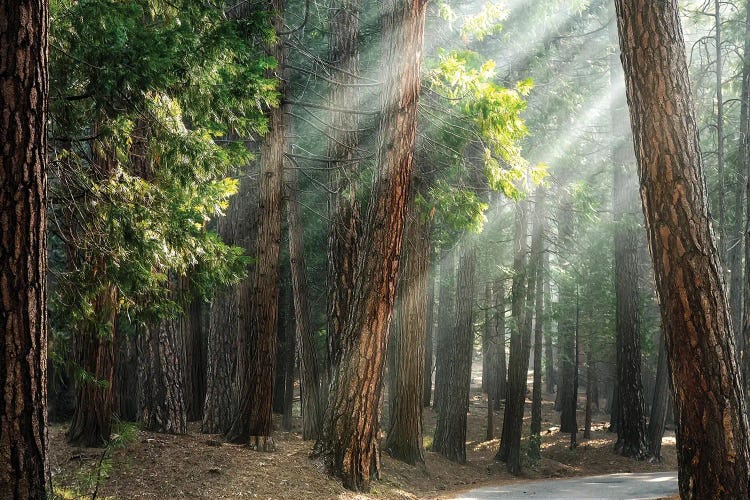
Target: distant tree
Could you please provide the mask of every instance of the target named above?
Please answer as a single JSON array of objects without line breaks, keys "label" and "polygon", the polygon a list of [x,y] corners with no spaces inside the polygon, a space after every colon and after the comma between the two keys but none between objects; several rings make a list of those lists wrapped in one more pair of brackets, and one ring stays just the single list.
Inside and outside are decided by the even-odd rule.
[{"label": "distant tree", "polygon": [[0,242],[0,325],[3,329],[0,344],[0,381],[4,401],[0,409],[0,490],[5,497],[19,499],[45,499],[52,493],[48,486],[46,386],[47,344],[46,282],[47,278],[47,106],[49,89],[48,66],[48,2],[44,0],[10,0],[0,4],[0,91],[0,141],[3,145],[0,157]]},{"label": "distant tree", "polygon": [[702,161],[698,145],[698,133],[687,71],[685,50],[677,1],[616,0],[616,6],[621,50],[641,185],[642,199],[660,299],[667,353],[672,375],[678,433],[679,488],[682,498],[747,498],[750,494],[748,426],[740,372],[736,358],[734,338],[724,292],[724,284],[708,212]]}]

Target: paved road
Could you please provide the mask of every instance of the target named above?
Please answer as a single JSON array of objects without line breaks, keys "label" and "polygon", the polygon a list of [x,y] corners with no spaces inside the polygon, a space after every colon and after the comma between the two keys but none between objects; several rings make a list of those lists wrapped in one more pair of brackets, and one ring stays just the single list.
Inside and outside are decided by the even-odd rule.
[{"label": "paved road", "polygon": [[528,498],[553,500],[578,499],[614,500],[635,499],[652,499],[670,496],[678,493],[677,478],[677,472],[673,473],[626,473],[568,479],[550,480],[486,487],[467,492],[458,497],[457,500],[482,499],[524,499]]}]

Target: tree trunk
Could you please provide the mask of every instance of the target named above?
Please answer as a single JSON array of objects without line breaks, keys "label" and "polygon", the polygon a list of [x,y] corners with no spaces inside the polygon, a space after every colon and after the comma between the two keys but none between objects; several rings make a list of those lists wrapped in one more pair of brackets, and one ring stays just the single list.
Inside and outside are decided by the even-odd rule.
[{"label": "tree trunk", "polygon": [[0,409],[0,490],[11,499],[44,499],[53,492],[48,488],[46,387],[47,381],[47,317],[46,313],[47,245],[46,230],[47,176],[48,4],[46,0],[9,0],[0,4],[0,108],[0,142],[2,150],[0,157],[0,256],[0,323],[3,333],[0,342],[0,379],[4,401]]},{"label": "tree trunk", "polygon": [[439,276],[438,322],[436,331],[437,335],[435,350],[435,384],[433,402],[433,408],[439,408],[441,396],[445,393],[449,381],[448,375],[450,351],[450,339],[453,329],[455,306],[454,288],[455,280],[455,249],[442,249]]},{"label": "tree trunk", "polygon": [[458,273],[456,303],[456,320],[453,332],[447,340],[446,381],[445,391],[441,394],[438,404],[437,424],[433,441],[432,450],[455,462],[466,463],[466,431],[469,400],[473,343],[473,309],[476,275],[476,248],[473,242],[462,243]]},{"label": "tree trunk", "polygon": [[323,413],[317,351],[311,319],[309,292],[304,251],[304,239],[298,194],[298,173],[295,167],[285,171],[287,206],[287,214],[289,230],[289,249],[292,280],[296,337],[299,353],[301,395],[302,435],[304,440],[317,440],[320,434]]},{"label": "tree trunk", "polygon": [[494,395],[494,406],[496,410],[500,410],[500,401],[506,399],[507,385],[506,341],[505,308],[505,300],[506,292],[504,279],[498,278],[494,282],[495,316],[495,322],[497,350],[496,393]]},{"label": "tree trunk", "polygon": [[285,317],[284,326],[286,339],[288,343],[288,355],[285,360],[286,363],[284,386],[285,384],[282,426],[287,431],[292,431],[292,414],[294,398],[294,386],[297,348],[296,333],[296,329],[294,317],[293,292],[291,288],[287,287],[284,293],[287,297],[285,303],[285,308],[283,312]]},{"label": "tree trunk", "polygon": [[[544,286],[546,281],[545,276],[546,266],[543,265],[546,258],[546,252],[544,252],[544,227],[542,233],[537,251],[541,251],[545,255],[531,256],[538,259],[536,274],[535,293],[533,369],[532,403],[531,412],[529,456],[536,459],[540,459],[541,431],[542,387],[542,345],[546,323],[545,300]],[[537,222],[542,222],[545,215],[543,211],[538,217]]]},{"label": "tree trunk", "polygon": [[390,378],[389,409],[390,419],[386,443],[386,449],[390,455],[411,465],[424,462],[422,442],[422,419],[424,356],[425,333],[427,329],[428,293],[430,257],[430,224],[413,201],[407,216],[404,232],[404,246],[397,295],[397,306],[392,328],[389,356],[389,374]]},{"label": "tree trunk", "polygon": [[[358,157],[362,156],[359,146],[359,114],[343,112],[331,112],[331,124],[328,129],[329,185],[329,207],[330,227],[328,253],[328,378],[331,379],[340,358],[342,336],[349,318],[358,260],[357,247],[362,232],[361,207],[357,199],[359,167]],[[334,109],[359,109],[359,101],[359,32],[360,0],[333,0],[329,45],[331,70],[330,106]]]},{"label": "tree trunk", "polygon": [[[614,140],[612,146],[613,176],[613,206],[615,229],[614,241],[615,263],[615,285],[616,368],[619,403],[616,429],[618,436],[614,451],[625,456],[643,459],[647,453],[643,392],[641,378],[640,320],[638,285],[638,256],[639,216],[637,206],[637,183],[633,170],[634,160],[626,116],[626,105],[624,95],[618,94],[618,98],[612,101],[611,120]],[[613,51],[610,57],[610,79],[612,88],[620,88],[623,76],[617,53]],[[610,30],[613,46],[616,42],[615,28]]]},{"label": "tree trunk", "polygon": [[[202,299],[193,296],[186,304],[181,326],[185,339],[185,362],[184,366],[185,382],[184,387],[186,412],[188,421],[198,421],[202,420],[206,388],[206,340],[203,325],[203,314]],[[183,283],[186,288],[190,286],[189,280],[184,279]]]},{"label": "tree trunk", "polygon": [[428,291],[426,336],[425,341],[425,352],[423,374],[423,406],[428,408],[431,404],[432,394],[433,347],[434,339],[433,333],[434,329],[435,293],[436,278],[437,274],[434,267],[430,264],[427,272],[429,273]]},{"label": "tree trunk", "polygon": [[[249,300],[240,305],[249,321],[247,330],[240,332],[245,338],[247,357],[247,369],[238,362],[238,375],[242,380],[238,388],[238,403],[226,438],[233,443],[250,443],[258,450],[270,451],[274,447],[270,438],[272,430],[272,402],[276,355],[278,301],[279,285],[279,262],[281,231],[283,161],[285,150],[285,114],[280,106],[268,111],[269,132],[263,139],[261,146],[257,237],[254,255],[257,260],[254,266]],[[268,48],[269,55],[276,59],[278,66],[275,70],[268,70],[268,76],[278,79],[282,96],[286,94],[282,77],[285,64],[284,38],[278,35]],[[268,9],[274,13],[272,23],[277,34],[283,32],[284,0],[268,0]]]},{"label": "tree trunk", "polygon": [[488,394],[491,386],[488,383],[490,368],[491,357],[490,350],[490,344],[491,340],[494,335],[494,325],[492,325],[491,303],[492,303],[491,295],[492,291],[491,285],[488,281],[485,285],[484,296],[484,320],[482,332],[482,362],[481,385],[483,393]]},{"label": "tree trunk", "polygon": [[187,434],[187,415],[184,400],[184,384],[183,367],[185,360],[184,339],[180,337],[180,318],[164,318],[157,325],[148,327],[140,335],[139,384],[142,401],[141,406],[141,420],[145,429],[150,431],[175,434]]},{"label": "tree trunk", "polygon": [[662,440],[666,424],[669,402],[669,376],[664,341],[660,335],[656,380],[647,432],[651,459],[655,461],[661,461],[661,450]]},{"label": "tree trunk", "polygon": [[[572,276],[563,276],[559,285],[559,299],[561,312],[558,322],[559,359],[560,373],[560,378],[558,386],[559,408],[561,412],[561,433],[572,433],[577,431],[576,411],[578,395],[574,387],[577,372],[575,338],[575,315],[570,309],[576,300],[576,284]],[[573,233],[572,206],[567,201],[561,208],[558,217],[560,246],[563,252],[570,252]],[[562,257],[560,264],[565,271],[569,268],[571,263]]]},{"label": "tree trunk", "polygon": [[724,283],[713,238],[706,200],[702,163],[678,10],[676,1],[616,0],[622,57],[641,182],[641,192],[660,299],[667,354],[672,374],[678,430],[679,487],[682,498],[748,498],[749,469],[748,424],[733,336],[724,293]]},{"label": "tree trunk", "polygon": [[380,140],[377,159],[378,169],[364,236],[360,247],[350,318],[341,337],[341,358],[333,374],[323,437],[320,448],[329,472],[342,478],[345,487],[356,490],[369,490],[371,474],[379,474],[379,458],[377,444],[379,409],[382,387],[382,375],[398,276],[399,261],[413,165],[413,150],[415,138],[426,5],[425,1],[386,0],[382,7],[383,59],[381,105],[382,112],[378,136]]},{"label": "tree trunk", "polygon": [[133,389],[138,387],[138,341],[136,332],[124,332],[120,330],[119,323],[114,327],[118,330],[116,336],[113,390],[113,411],[120,420],[133,422],[138,419],[140,395],[139,391]]},{"label": "tree trunk", "polygon": [[[555,393],[555,386],[556,380],[554,362],[554,345],[551,324],[551,314],[545,314],[544,341],[544,364],[546,392],[550,394]],[[549,275],[550,263],[549,252],[545,252],[544,256],[543,275],[545,276],[544,287],[544,303],[547,308],[551,308],[551,287]]]},{"label": "tree trunk", "polygon": [[750,405],[750,0],[745,5],[746,17],[742,80],[740,129],[741,147],[739,154],[739,162],[740,176],[745,176],[746,180],[745,228],[744,239],[744,265],[742,326],[741,330],[742,346],[741,364],[744,383],[744,390],[746,401]]}]

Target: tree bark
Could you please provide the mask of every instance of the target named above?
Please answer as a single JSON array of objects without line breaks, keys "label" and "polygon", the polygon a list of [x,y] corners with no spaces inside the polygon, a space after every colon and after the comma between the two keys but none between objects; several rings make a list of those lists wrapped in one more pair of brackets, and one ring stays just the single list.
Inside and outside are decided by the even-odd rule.
[{"label": "tree bark", "polygon": [[669,397],[669,376],[664,341],[660,336],[656,379],[647,432],[649,445],[649,451],[652,461],[661,461],[661,450],[662,440],[665,428],[670,398]]},{"label": "tree bark", "polygon": [[47,317],[46,313],[47,243],[46,233],[47,175],[48,5],[47,0],[10,0],[0,4],[0,149],[0,226],[2,232],[0,239],[0,322],[3,333],[0,343],[0,381],[4,398],[0,410],[0,490],[10,498],[22,500],[47,497],[52,492],[48,486],[46,389],[47,379]]},{"label": "tree bark", "polygon": [[745,34],[742,79],[740,128],[741,148],[739,153],[740,175],[746,177],[746,185],[745,196],[748,200],[745,205],[744,262],[743,300],[741,336],[742,342],[738,343],[742,346],[741,363],[744,385],[744,392],[746,400],[746,404],[750,403],[750,0],[745,4],[746,14],[746,30]]},{"label": "tree bark", "polygon": [[684,498],[748,498],[749,468],[748,426],[740,372],[736,360],[735,345],[724,292],[724,283],[713,238],[706,199],[706,190],[686,61],[684,44],[676,1],[616,0],[617,15],[626,85],[641,182],[641,193],[660,300],[667,354],[672,374],[678,430],[677,437],[680,495]]},{"label": "tree bark", "polygon": [[433,401],[433,407],[437,409],[440,405],[440,400],[445,392],[449,381],[448,377],[450,338],[452,334],[455,308],[455,299],[453,291],[455,282],[455,249],[442,249],[441,256],[439,274],[438,322],[436,331],[437,335],[435,349],[435,377]]},{"label": "tree bark", "polygon": [[[331,115],[331,124],[328,129],[328,157],[332,159],[329,163],[329,204],[328,211],[331,222],[328,249],[328,377],[330,381],[340,358],[341,339],[349,317],[358,259],[357,246],[362,232],[361,207],[356,195],[359,189],[357,157],[363,156],[359,150],[359,114],[333,111]],[[359,93],[357,87],[359,83],[359,16],[360,0],[334,0],[332,5],[331,28],[329,43],[331,73],[330,106],[334,109],[359,109]]]},{"label": "tree bark", "polygon": [[[281,231],[283,161],[285,150],[285,115],[281,106],[268,111],[269,131],[261,143],[257,237],[254,255],[257,260],[253,269],[250,300],[240,305],[249,321],[247,332],[239,332],[246,337],[247,368],[238,364],[238,376],[243,379],[238,388],[238,404],[225,438],[234,443],[249,443],[259,450],[269,451],[275,448],[271,440],[273,387],[276,357],[278,300],[279,286],[279,262]],[[284,36],[278,35],[268,48],[268,52],[278,63],[277,69],[269,71],[269,77],[275,77],[279,83],[281,95],[286,95],[282,76],[285,66]],[[268,0],[268,10],[273,13],[272,24],[277,34],[283,32],[284,0]]]},{"label": "tree bark", "polygon": [[[539,260],[536,265],[535,292],[533,370],[532,403],[531,412],[529,456],[536,459],[540,458],[541,432],[542,384],[542,344],[544,335],[545,319],[545,296],[544,291],[546,266],[543,265],[546,254],[544,250],[545,224],[541,229],[541,233],[536,251],[545,255],[531,255]],[[541,213],[534,224],[544,223],[544,208],[536,207]],[[539,198],[543,200],[544,193]]]},{"label": "tree bark", "polygon": [[427,272],[429,273],[428,291],[426,336],[425,341],[425,352],[423,374],[423,406],[428,408],[431,404],[432,394],[433,349],[434,339],[434,329],[435,294],[436,278],[437,274],[434,266],[430,264]]},{"label": "tree bark", "polygon": [[372,200],[367,219],[364,237],[358,250],[359,254],[350,318],[341,337],[341,358],[333,374],[323,437],[320,448],[328,471],[342,479],[345,487],[356,490],[368,490],[371,476],[379,472],[377,437],[383,370],[397,282],[404,224],[413,167],[413,151],[415,140],[426,5],[425,1],[386,0],[382,6],[383,57],[381,105],[382,112],[379,130],[378,166]]},{"label": "tree bark", "polygon": [[427,328],[429,270],[430,262],[430,223],[414,204],[413,200],[407,216],[404,234],[403,260],[398,284],[396,312],[392,327],[389,351],[389,374],[390,378],[389,405],[390,420],[385,448],[391,456],[412,465],[424,462],[422,440],[422,419],[424,356],[425,337]]},{"label": "tree bark", "polygon": [[473,309],[476,275],[476,245],[472,242],[466,242],[461,244],[461,255],[458,272],[456,300],[456,320],[452,335],[448,338],[446,368],[446,386],[438,401],[437,424],[433,441],[432,450],[455,462],[466,463],[466,435],[467,415],[469,408],[469,401],[473,344]]},{"label": "tree bark", "polygon": [[506,292],[504,279],[498,278],[494,282],[495,316],[495,322],[497,349],[497,353],[496,392],[494,395],[494,406],[495,410],[500,410],[500,401],[506,399],[507,387],[506,339],[505,308],[505,300]]},{"label": "tree bark", "polygon": [[[577,391],[574,386],[578,368],[576,361],[577,357],[575,341],[575,316],[571,309],[576,301],[576,278],[569,276],[562,276],[559,288],[559,301],[561,305],[561,311],[558,323],[559,355],[560,377],[558,388],[559,408],[561,412],[561,433],[573,433],[577,431],[576,413],[578,396]],[[574,229],[572,217],[572,207],[569,201],[562,206],[558,215],[558,235],[562,252],[570,252],[571,240]],[[571,265],[567,259],[562,258],[560,264],[563,269],[567,271]]]}]

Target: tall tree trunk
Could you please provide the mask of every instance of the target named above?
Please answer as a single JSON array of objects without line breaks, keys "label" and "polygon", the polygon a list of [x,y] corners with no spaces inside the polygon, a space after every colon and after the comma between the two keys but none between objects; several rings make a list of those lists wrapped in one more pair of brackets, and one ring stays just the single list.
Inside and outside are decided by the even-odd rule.
[{"label": "tall tree trunk", "polygon": [[747,203],[745,204],[744,265],[742,326],[741,330],[742,346],[741,364],[744,383],[744,390],[746,401],[750,403],[750,0],[745,5],[746,13],[745,36],[743,55],[743,62],[741,100],[740,134],[741,142],[739,154],[740,175],[746,177],[746,195]]},{"label": "tall tree trunk", "polygon": [[450,354],[450,338],[452,334],[455,315],[455,298],[454,294],[455,276],[455,249],[442,249],[441,254],[439,274],[439,287],[437,335],[435,346],[435,384],[433,399],[433,408],[439,408],[440,400],[445,391],[449,381],[448,376],[448,362]]},{"label": "tall tree trunk", "polygon": [[647,432],[649,445],[649,451],[652,461],[661,461],[661,448],[670,398],[669,397],[669,376],[664,341],[660,335],[656,379]]},{"label": "tall tree trunk", "polygon": [[121,421],[137,421],[140,397],[137,390],[132,390],[138,387],[138,340],[136,334],[129,332],[122,332],[119,327],[119,320],[115,326],[118,331],[116,335],[115,358],[113,388],[113,411]]},{"label": "tall tree trunk", "polygon": [[500,410],[500,401],[506,399],[507,387],[506,339],[505,308],[505,298],[506,294],[505,285],[505,280],[502,278],[497,278],[494,283],[495,315],[495,322],[497,349],[497,353],[496,392],[494,395],[494,406],[496,410]]},{"label": "tall tree trunk", "polygon": [[422,431],[422,419],[424,356],[425,333],[427,329],[428,293],[430,257],[430,224],[413,201],[405,224],[403,256],[397,294],[397,308],[391,332],[389,374],[390,378],[389,407],[390,420],[385,448],[391,456],[412,465],[423,462]]},{"label": "tall tree trunk", "polygon": [[288,355],[285,360],[286,363],[284,386],[285,384],[282,426],[287,431],[292,431],[292,416],[294,397],[294,388],[297,347],[296,334],[296,328],[294,316],[294,307],[293,292],[290,286],[284,292],[287,296],[283,313],[285,317],[284,326],[286,339],[289,344],[288,349]]},{"label": "tall tree trunk", "polygon": [[492,325],[491,302],[492,304],[491,294],[492,292],[491,283],[487,282],[485,285],[484,296],[484,320],[482,332],[482,362],[481,385],[483,393],[488,394],[491,386],[488,385],[491,358],[490,349],[490,345],[494,332],[494,325]]},{"label": "tall tree trunk", "polygon": [[432,394],[432,379],[434,332],[435,291],[437,273],[434,266],[430,264],[427,272],[429,273],[427,307],[427,319],[425,343],[425,352],[423,372],[423,406],[428,408],[431,404]]},{"label": "tall tree trunk", "polygon": [[446,385],[438,401],[437,412],[437,424],[433,441],[432,450],[441,454],[452,461],[462,463],[466,462],[466,438],[467,414],[469,407],[469,400],[473,343],[473,309],[476,275],[476,245],[472,242],[461,243],[461,254],[458,270],[456,300],[456,319],[453,332],[447,340]]},{"label": "tall tree trunk", "polygon": [[[229,430],[226,435],[228,440],[235,443],[251,443],[256,449],[268,451],[274,447],[270,438],[272,430],[272,402],[276,355],[278,301],[279,285],[279,262],[281,231],[283,163],[285,148],[285,114],[280,106],[268,111],[269,132],[263,139],[261,146],[257,239],[254,254],[257,260],[254,266],[249,300],[240,305],[249,321],[248,330],[239,334],[246,336],[247,368],[238,364],[238,377],[243,378],[238,388],[238,404]],[[268,76],[278,78],[282,97],[286,90],[282,77],[286,58],[283,36],[278,35],[268,48],[268,52],[278,63],[276,70],[269,70]],[[283,33],[284,0],[268,0],[268,8],[273,14],[272,24],[277,34]]]},{"label": "tall tree trunk", "polygon": [[[556,382],[554,360],[554,345],[551,324],[551,314],[545,315],[544,340],[544,364],[546,392],[550,394],[555,393],[555,384]],[[544,287],[544,302],[547,308],[551,308],[551,287],[549,275],[550,263],[549,252],[545,252],[544,257],[544,270],[543,275],[545,276]]]},{"label": "tall tree trunk", "polygon": [[641,192],[660,301],[666,346],[672,376],[678,425],[677,442],[681,498],[746,498],[750,496],[748,426],[740,372],[737,364],[734,340],[724,292],[724,285],[709,219],[698,134],[688,76],[684,44],[676,1],[616,0],[622,57],[641,182]]},{"label": "tall tree trunk", "polygon": [[[576,411],[578,396],[574,386],[577,372],[575,337],[575,316],[571,310],[576,300],[576,281],[570,276],[563,276],[559,288],[559,299],[561,312],[558,322],[559,355],[560,377],[558,387],[559,408],[561,412],[561,433],[573,433],[577,431]],[[570,202],[566,202],[560,209],[558,216],[558,235],[562,252],[571,252],[571,241],[574,232],[572,207]],[[560,265],[566,271],[572,264],[562,257]]]},{"label": "tall tree trunk", "polygon": [[[529,456],[536,459],[540,458],[541,432],[542,386],[542,346],[546,321],[544,285],[546,281],[545,276],[546,267],[543,260],[547,258],[544,250],[544,237],[545,231],[543,226],[537,250],[545,255],[531,256],[540,260],[536,263],[535,293],[533,370],[533,379],[530,433]],[[542,207],[537,207],[541,212],[535,223],[543,223],[545,215]]]},{"label": "tall tree trunk", "polygon": [[302,434],[304,440],[316,440],[321,433],[323,412],[317,351],[311,319],[309,292],[304,251],[304,234],[298,197],[299,189],[297,168],[291,168],[285,171],[287,206],[287,214],[289,229],[289,249],[292,279],[296,340],[299,352],[301,396]]},{"label": "tall tree trunk", "polygon": [[13,499],[44,499],[53,492],[48,488],[46,387],[47,381],[47,318],[46,314],[47,242],[46,234],[47,170],[48,28],[48,2],[44,0],[9,0],[0,4],[0,140],[2,150],[0,157],[0,256],[0,323],[3,333],[0,342],[0,381],[4,398],[0,410],[0,492]]},{"label": "tall tree trunk", "polygon": [[381,105],[382,112],[378,136],[380,140],[374,192],[360,248],[350,318],[341,337],[341,358],[333,374],[323,436],[320,448],[329,472],[342,478],[345,486],[355,490],[368,490],[371,476],[379,472],[377,437],[383,369],[397,282],[404,224],[413,165],[413,151],[415,139],[426,4],[425,0],[386,0],[382,6],[383,57]]},{"label": "tall tree trunk", "polygon": [[[635,162],[628,125],[625,96],[618,92],[618,98],[614,99],[611,107],[613,179],[613,206],[615,229],[614,241],[615,263],[615,285],[616,365],[618,396],[617,414],[615,418],[618,437],[614,451],[625,456],[643,459],[647,453],[643,392],[641,378],[640,320],[638,285],[638,256],[639,216],[637,206],[637,182],[633,171]],[[623,75],[617,52],[613,51],[610,57],[610,81],[612,89],[619,89],[622,84]],[[614,27],[610,29],[611,44],[616,45],[616,33]]]},{"label": "tall tree trunk", "polygon": [[725,152],[724,119],[723,80],[722,28],[721,11],[720,12],[722,1],[714,0],[714,26],[715,48],[715,70],[716,104],[717,162],[718,184],[718,222],[719,259],[722,265],[726,266],[727,260],[726,215],[725,171]]},{"label": "tall tree trunk", "polygon": [[[340,358],[342,336],[350,315],[358,258],[357,247],[362,231],[361,210],[357,195],[359,189],[358,174],[359,163],[357,158],[362,156],[359,146],[359,116],[355,113],[333,111],[331,115],[331,124],[328,129],[329,185],[329,209],[330,227],[328,253],[328,378],[331,379]],[[333,0],[329,45],[331,72],[330,106],[334,109],[359,109],[359,99],[359,32],[360,0]]]}]

